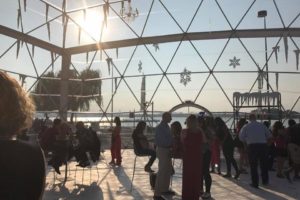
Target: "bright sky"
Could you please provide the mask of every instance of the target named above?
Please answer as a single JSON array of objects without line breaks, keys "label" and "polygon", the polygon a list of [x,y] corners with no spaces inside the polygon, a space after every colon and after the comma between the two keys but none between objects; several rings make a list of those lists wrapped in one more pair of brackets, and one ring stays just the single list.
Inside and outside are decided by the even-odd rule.
[{"label": "bright sky", "polygon": [[[191,100],[203,106],[212,111],[233,111],[227,97],[232,101],[232,94],[236,91],[243,93],[248,92],[257,77],[257,73],[246,73],[246,71],[257,71],[255,63],[262,67],[265,63],[264,44],[264,38],[254,39],[231,39],[221,56],[220,55],[228,39],[218,40],[193,41],[159,44],[159,50],[155,51],[153,45],[139,46],[134,53],[135,47],[122,48],[118,49],[118,57],[116,49],[107,50],[106,54],[111,57],[120,74],[114,68],[113,75],[119,78],[123,73],[126,78],[120,84],[114,98],[114,111],[126,111],[139,110],[139,105],[136,99],[140,100],[140,94],[142,74],[149,75],[146,79],[146,101],[154,101],[154,110],[167,110],[184,100]],[[187,29],[195,12],[201,1],[191,0],[187,1],[177,0],[155,0],[147,23],[144,31],[143,36],[153,36],[182,33],[181,28],[185,31],[192,32],[199,32],[231,30],[230,26],[219,8],[220,6],[233,27],[235,27],[250,6],[254,2],[248,13],[236,29],[258,29],[263,28],[263,19],[257,17],[257,11],[262,10],[267,10],[268,14],[266,18],[267,28],[284,28],[276,8],[276,4],[281,15],[284,25],[287,26],[295,19],[291,27],[300,28],[300,17],[296,18],[300,12],[300,0],[278,0],[274,1],[232,0],[204,0],[200,8],[188,30]],[[282,103],[285,109],[292,108],[300,93],[300,82],[299,75],[294,72],[300,72],[296,68],[296,55],[294,51],[300,46],[300,38],[288,38],[288,59],[285,58],[285,48],[283,40],[279,41],[278,64],[273,53],[268,63],[270,72],[293,72],[289,74],[280,73],[278,81],[279,85],[278,91],[282,93]],[[2,55],[16,40],[0,34],[0,69],[21,73],[35,77],[42,74],[51,62],[51,53],[35,47],[34,64],[38,72],[35,71],[31,60],[28,54],[28,48],[31,53],[31,45],[20,47],[18,59],[16,59],[17,44],[13,46],[8,52]],[[109,41],[136,38],[141,35],[152,1],[148,0],[131,0],[133,10],[138,9],[139,16],[132,20],[126,20],[131,29],[115,14],[120,12],[121,3],[112,4],[108,15],[107,26],[103,30],[101,41]],[[71,13],[68,25],[66,47],[78,46],[78,24],[82,25],[84,29],[96,39],[99,40],[102,21],[104,18],[102,6],[86,10],[86,17],[84,21],[84,11]],[[27,1],[26,13],[22,0],[20,0],[24,33],[29,31],[46,22],[46,5],[38,0]],[[0,25],[22,31],[17,26],[17,18],[18,1],[0,0]],[[112,69],[108,69],[105,52],[101,58],[99,51],[96,56],[91,68],[100,70],[103,78],[112,78]],[[50,23],[51,37],[50,42],[62,47],[62,19],[58,18]],[[67,11],[82,8],[87,6],[99,4],[99,0],[89,0],[81,1],[67,0]],[[103,86],[104,110],[108,105],[111,97],[112,85],[115,81],[109,80],[103,80]],[[72,63],[78,70],[82,70],[88,65],[86,62],[87,54],[72,55]],[[30,33],[30,35],[49,42],[47,26],[42,27]],[[184,85],[180,81],[180,74],[185,68],[191,72],[191,81]],[[268,56],[272,51],[272,47],[276,46],[279,38],[268,38]],[[81,41],[80,45],[93,43],[89,36],[81,30]],[[214,68],[215,72],[215,79],[211,75],[199,96],[199,92],[208,76],[208,68]],[[275,73],[269,73],[270,86],[276,91],[276,80]],[[49,7],[48,21],[59,15],[58,11]],[[235,68],[229,65],[234,56],[239,60],[240,65]],[[48,0],[46,1],[59,8],[62,4],[62,0]],[[27,77],[25,87],[29,89],[36,79]],[[58,71],[61,67],[61,59],[55,62],[53,70]],[[220,71],[245,71],[245,73],[220,73]],[[95,52],[90,52],[87,59],[91,62]],[[162,70],[170,74],[162,80]],[[300,102],[293,109],[300,112]],[[96,106],[92,106],[93,112],[100,109]],[[168,13],[169,11],[177,22],[176,24]],[[128,3],[124,2],[124,6],[128,11]],[[140,73],[138,70],[140,61],[142,69]],[[266,82],[262,91],[266,92]],[[257,91],[257,83],[253,91]]]}]

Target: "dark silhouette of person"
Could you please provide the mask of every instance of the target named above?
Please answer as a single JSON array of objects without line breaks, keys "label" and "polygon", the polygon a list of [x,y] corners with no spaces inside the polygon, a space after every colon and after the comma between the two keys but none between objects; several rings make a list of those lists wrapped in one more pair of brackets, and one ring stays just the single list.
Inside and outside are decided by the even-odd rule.
[{"label": "dark silhouette of person", "polygon": [[151,167],[154,162],[156,158],[156,154],[155,150],[151,147],[147,138],[144,134],[144,133],[146,126],[146,122],[142,121],[139,121],[137,125],[133,132],[132,137],[134,145],[134,150],[136,155],[149,155],[150,157],[150,158],[147,164],[145,165],[144,170],[147,172],[154,172],[151,168]]},{"label": "dark silhouette of person", "polygon": [[80,121],[76,123],[76,129],[75,136],[72,140],[72,143],[74,155],[78,163],[79,163],[78,166],[85,167],[90,165],[90,163],[87,156],[86,151],[88,144],[86,141],[86,135],[88,134],[88,130],[85,128],[84,123]]},{"label": "dark silhouette of person", "polygon": [[173,137],[173,141],[171,153],[171,157],[173,158],[182,159],[183,153],[183,148],[181,134],[182,131],[182,127],[179,121],[176,121],[171,124],[171,132]]},{"label": "dark silhouette of person", "polygon": [[97,136],[96,132],[92,129],[87,129],[82,121],[81,121],[76,124],[76,129],[77,129],[75,134],[76,136],[75,140],[79,140],[77,145],[73,145],[75,157],[79,163],[79,166],[84,167],[90,165],[89,159],[87,155],[88,152],[93,163],[99,160],[101,144],[99,139]]},{"label": "dark silhouette of person", "polygon": [[114,122],[117,125],[112,129],[111,146],[111,160],[110,164],[113,165],[117,164],[116,165],[120,166],[122,161],[121,152],[121,134],[120,136],[121,130],[121,122],[119,117],[115,117]]},{"label": "dark silhouette of person", "polygon": [[195,115],[191,115],[186,119],[187,128],[182,131],[183,150],[183,158],[182,181],[182,200],[198,200],[201,194],[201,190],[203,183],[203,178],[202,180],[203,174],[202,170],[203,164],[203,157],[202,153],[203,147],[203,134],[198,125],[197,119]]},{"label": "dark silhouette of person", "polygon": [[12,78],[4,72],[0,72],[0,114],[0,181],[0,199],[7,200],[15,200],[19,199],[34,200],[42,199],[45,183],[45,163],[43,153],[41,149],[38,145],[29,143],[25,141],[17,140],[16,136],[23,130],[30,127],[33,119],[34,109],[33,103],[26,93],[16,80]]},{"label": "dark silhouette of person", "polygon": [[250,185],[255,188],[259,188],[259,182],[258,165],[260,165],[262,182],[266,186],[269,182],[267,159],[268,148],[267,144],[269,139],[271,138],[271,134],[268,128],[263,124],[256,121],[256,116],[253,112],[249,117],[249,123],[243,127],[239,135],[240,140],[247,144],[248,155],[250,167],[251,177],[252,181]]},{"label": "dark silhouette of person", "polygon": [[53,166],[53,167],[58,174],[60,174],[60,172],[59,167],[66,163],[73,155],[73,152],[72,147],[70,143],[70,139],[69,139],[72,134],[71,130],[67,123],[61,123],[58,127],[57,131],[58,131],[56,135],[55,136],[55,141],[54,143],[52,152],[53,154],[51,158],[48,162],[49,165]]},{"label": "dark silhouette of person", "polygon": [[46,152],[54,150],[54,147],[56,139],[56,135],[60,134],[59,133],[60,123],[61,125],[61,120],[59,119],[54,119],[54,121],[52,127],[48,128],[45,129],[44,132],[41,133],[40,140],[40,144],[43,150]]},{"label": "dark silhouette of person", "polygon": [[234,158],[234,142],[229,130],[227,126],[223,120],[219,117],[217,117],[215,118],[216,128],[216,133],[219,137],[221,141],[223,153],[225,158],[226,164],[227,172],[223,177],[227,178],[231,178],[232,177],[231,172],[231,165],[233,166],[236,172],[235,176],[233,177],[237,180],[240,174],[236,160]]}]

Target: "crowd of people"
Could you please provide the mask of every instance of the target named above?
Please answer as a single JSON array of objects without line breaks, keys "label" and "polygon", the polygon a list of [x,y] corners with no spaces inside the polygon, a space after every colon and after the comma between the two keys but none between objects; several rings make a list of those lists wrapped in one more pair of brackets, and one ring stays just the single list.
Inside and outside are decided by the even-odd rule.
[{"label": "crowd of people", "polygon": [[[241,173],[248,173],[246,168],[250,168],[251,186],[255,188],[259,188],[258,166],[260,165],[262,184],[269,185],[269,171],[276,170],[277,178],[287,178],[290,182],[299,178],[300,156],[300,125],[292,119],[288,121],[289,125],[286,129],[281,121],[277,121],[270,127],[269,122],[260,123],[256,119],[256,114],[249,114],[249,122],[244,117],[238,121],[234,137],[224,121],[219,117],[214,118],[202,112],[197,115],[189,115],[185,122],[186,128],[182,128],[180,122],[176,121],[168,125],[172,120],[172,114],[166,111],[162,116],[162,120],[155,129],[155,137],[152,144],[145,135],[146,122],[140,121],[133,132],[132,136],[135,155],[151,156],[144,168],[145,172],[154,173],[152,166],[157,157],[158,167],[154,188],[154,199],[158,200],[163,199],[162,195],[175,195],[174,191],[170,189],[170,178],[175,173],[172,164],[172,158],[182,159],[182,200],[211,199],[212,178],[210,173],[217,173],[221,175],[221,164],[220,153],[222,149],[226,165],[226,172],[222,177],[238,179]],[[93,129],[85,127],[83,122],[77,122],[76,129],[74,133],[66,122],[56,118],[50,126],[45,124],[37,129],[39,133],[39,141],[38,145],[27,142],[26,130],[30,127],[33,120],[34,108],[32,101],[16,80],[0,71],[0,113],[6,113],[0,116],[0,199],[42,199],[45,183],[45,155],[52,154],[47,164],[52,165],[56,172],[60,173],[59,167],[74,156],[78,162],[78,166],[85,167],[90,165],[90,161],[96,162],[99,158],[101,142]],[[122,162],[121,151],[121,119],[117,116],[114,120],[115,125],[111,130],[111,165],[121,166]],[[234,152],[236,146],[240,155],[238,163],[235,159]],[[232,178],[231,166],[236,171]],[[37,128],[40,121],[35,121]]]},{"label": "crowd of people", "polygon": [[[222,149],[226,165],[226,171],[223,175],[224,178],[233,178],[237,180],[241,174],[248,174],[247,168],[249,168],[251,180],[250,187],[259,188],[259,179],[258,166],[260,166],[262,182],[263,185],[269,185],[269,170],[275,170],[272,163],[276,164],[276,176],[279,178],[287,178],[291,183],[293,179],[299,179],[299,166],[300,128],[300,124],[296,124],[294,120],[288,120],[289,127],[285,128],[281,121],[277,121],[273,124],[271,130],[267,121],[263,123],[256,121],[256,114],[249,114],[249,121],[242,117],[238,122],[236,127],[235,133],[231,133],[225,122],[219,117],[214,118],[210,116],[205,116],[205,113],[201,112],[197,115],[191,115],[185,120],[186,128],[182,129],[180,122],[176,121],[169,125],[172,119],[171,114],[167,112],[162,115],[162,120],[155,130],[155,139],[153,145],[149,145],[149,141],[144,134],[146,123],[143,121],[139,122],[132,135],[134,143],[134,148],[136,155],[150,155],[149,161],[145,166],[145,171],[153,173],[151,167],[156,157],[158,158],[158,168],[154,190],[154,199],[158,200],[163,199],[163,195],[173,195],[176,193],[170,189],[170,177],[174,174],[171,158],[182,159],[183,164],[182,171],[182,199],[190,200],[202,198],[203,199],[210,199],[211,195],[210,191],[212,184],[212,178],[210,173],[217,173],[222,175],[221,170],[220,153]],[[237,148],[239,155],[239,162],[237,162],[234,156],[235,148]],[[231,167],[236,171],[232,177]],[[294,177],[289,176],[291,172],[294,172]],[[288,164],[288,168],[283,167]]]},{"label": "crowd of people", "polygon": [[85,167],[90,165],[90,161],[97,162],[99,159],[100,153],[101,143],[96,133],[93,129],[85,127],[82,121],[76,122],[76,130],[74,134],[70,127],[67,123],[63,122],[59,119],[54,119],[52,127],[46,128],[39,135],[39,142],[41,147],[44,151],[46,155],[51,154],[50,161],[49,159],[48,164],[52,166],[59,175],[60,171],[59,169],[64,163],[68,162],[71,158],[75,157],[79,167]]}]

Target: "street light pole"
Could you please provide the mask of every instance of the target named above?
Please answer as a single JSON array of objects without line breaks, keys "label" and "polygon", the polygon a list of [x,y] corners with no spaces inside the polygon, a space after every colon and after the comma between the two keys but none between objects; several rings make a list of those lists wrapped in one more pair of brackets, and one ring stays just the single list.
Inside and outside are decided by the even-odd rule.
[{"label": "street light pole", "polygon": [[148,104],[148,102],[144,102],[143,105],[144,103],[143,109],[143,113],[145,123],[146,121],[146,111]]},{"label": "street light pole", "polygon": [[114,77],[113,70],[114,72],[114,67],[112,66],[111,72],[112,76],[111,81],[112,81],[111,86],[111,128],[113,123],[114,117],[113,119],[114,115],[113,113],[114,111]]},{"label": "street light pole", "polygon": [[[264,37],[265,43],[264,41],[265,45],[265,57],[266,65],[265,63],[266,67],[266,73],[267,89],[267,103],[268,113],[268,117],[269,123],[271,119],[270,116],[270,108],[269,93],[270,85],[269,87],[269,82],[268,65],[268,61],[267,44],[267,37]],[[263,18],[264,20],[264,28],[266,31],[266,21],[267,11],[265,10],[260,10],[262,11],[258,11],[258,18]]]},{"label": "street light pole", "polygon": [[152,129],[153,131],[154,122],[154,118],[153,120],[154,114],[153,116],[154,106],[154,102],[152,100],[151,104],[152,108],[151,106],[152,114]]}]

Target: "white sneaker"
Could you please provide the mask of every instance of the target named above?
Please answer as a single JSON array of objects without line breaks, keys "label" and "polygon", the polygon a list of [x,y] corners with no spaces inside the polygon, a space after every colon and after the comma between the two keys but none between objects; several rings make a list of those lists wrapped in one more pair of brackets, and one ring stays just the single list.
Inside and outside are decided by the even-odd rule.
[{"label": "white sneaker", "polygon": [[202,196],[202,199],[210,199],[211,198],[211,194],[209,192],[205,192]]}]

